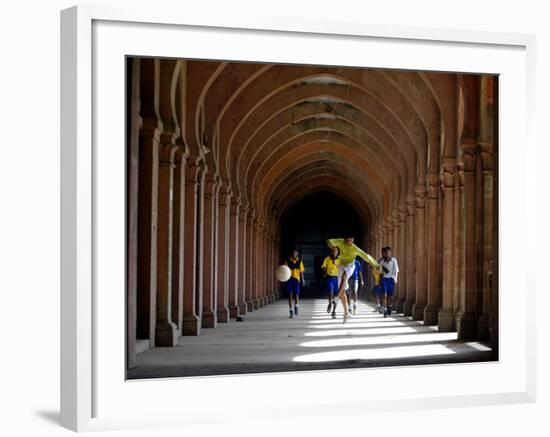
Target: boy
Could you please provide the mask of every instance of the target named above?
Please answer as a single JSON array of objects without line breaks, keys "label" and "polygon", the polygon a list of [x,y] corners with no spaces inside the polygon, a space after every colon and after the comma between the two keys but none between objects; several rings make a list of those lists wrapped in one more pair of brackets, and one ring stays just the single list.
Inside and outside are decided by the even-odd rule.
[{"label": "boy", "polygon": [[384,317],[391,316],[392,308],[392,300],[399,270],[398,264],[396,258],[392,257],[391,249],[388,245],[382,249],[383,258],[379,261],[381,275],[382,273],[381,286],[384,295],[383,298],[385,308],[384,313]]},{"label": "boy", "polygon": [[336,298],[338,291],[338,278],[340,262],[339,255],[339,251],[338,247],[334,246],[331,249],[331,255],[325,258],[321,267],[323,269],[325,281],[328,293],[328,297],[329,303],[327,309],[327,313],[331,313],[333,319],[337,317],[335,311],[337,303]]},{"label": "boy", "polygon": [[353,243],[355,238],[348,236],[347,238],[332,239],[326,240],[329,247],[337,246],[340,253],[341,266],[339,268],[339,289],[338,296],[342,301],[344,308],[344,318],[343,322],[346,323],[349,318],[347,297],[345,291],[348,287],[348,280],[354,272],[355,266],[355,258],[358,256],[378,270],[380,267],[377,261],[371,256],[363,251]]},{"label": "boy", "polygon": [[[348,297],[348,301],[351,301],[352,297],[354,302],[353,306],[353,314],[356,314],[357,309],[358,293],[359,288],[363,287],[364,284],[362,272],[362,266],[359,260],[355,259],[354,263],[355,267],[354,271],[350,278],[350,285]],[[350,314],[352,311],[351,306],[349,309]]]},{"label": "boy", "polygon": [[293,318],[292,302],[292,298],[294,294],[294,314],[298,315],[300,287],[305,285],[304,274],[305,269],[302,260],[298,257],[298,253],[297,249],[293,249],[289,257],[285,262],[291,271],[291,278],[287,282],[287,289],[289,301],[289,318]]}]

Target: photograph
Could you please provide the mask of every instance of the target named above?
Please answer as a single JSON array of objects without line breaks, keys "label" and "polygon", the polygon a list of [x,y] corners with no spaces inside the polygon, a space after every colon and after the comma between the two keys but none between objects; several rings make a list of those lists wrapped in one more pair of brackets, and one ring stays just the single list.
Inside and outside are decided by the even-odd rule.
[{"label": "photograph", "polygon": [[349,65],[307,65],[224,60],[126,56],[126,315],[126,376],[127,380],[425,365],[491,362],[499,360],[498,237],[498,74],[366,68]]}]

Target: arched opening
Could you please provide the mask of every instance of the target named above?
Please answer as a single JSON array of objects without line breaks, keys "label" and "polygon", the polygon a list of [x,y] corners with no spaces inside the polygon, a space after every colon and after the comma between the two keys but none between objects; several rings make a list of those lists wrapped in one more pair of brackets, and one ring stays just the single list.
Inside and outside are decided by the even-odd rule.
[{"label": "arched opening", "polygon": [[280,220],[281,250],[282,256],[286,257],[293,248],[297,249],[305,267],[304,277],[306,284],[302,292],[302,297],[323,297],[322,274],[320,267],[323,260],[329,253],[326,242],[328,238],[336,238],[352,236],[359,242],[363,241],[366,226],[354,206],[337,194],[323,190],[308,195],[290,207],[283,215]]}]

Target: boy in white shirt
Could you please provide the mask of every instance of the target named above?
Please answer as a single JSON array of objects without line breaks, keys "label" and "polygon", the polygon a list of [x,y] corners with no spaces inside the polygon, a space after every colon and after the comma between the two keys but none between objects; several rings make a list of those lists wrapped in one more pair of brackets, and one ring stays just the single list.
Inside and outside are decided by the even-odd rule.
[{"label": "boy in white shirt", "polygon": [[381,287],[383,291],[383,305],[385,306],[384,317],[391,316],[392,308],[392,300],[399,270],[397,259],[391,256],[391,247],[387,246],[382,249],[383,257],[379,260],[380,268],[380,273],[382,274],[381,283]]}]

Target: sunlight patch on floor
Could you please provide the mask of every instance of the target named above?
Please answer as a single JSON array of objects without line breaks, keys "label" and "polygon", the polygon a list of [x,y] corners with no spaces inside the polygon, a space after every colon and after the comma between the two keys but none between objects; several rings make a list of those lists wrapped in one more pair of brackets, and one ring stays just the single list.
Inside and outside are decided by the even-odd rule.
[{"label": "sunlight patch on floor", "polygon": [[397,358],[423,357],[430,356],[453,355],[455,352],[443,345],[436,344],[434,345],[418,345],[369,349],[361,349],[343,350],[327,352],[322,352],[297,356],[292,359],[296,362],[307,362],[311,363],[354,360],[384,359]]},{"label": "sunlight patch on floor", "polygon": [[403,336],[397,335],[369,337],[351,338],[345,338],[321,340],[317,340],[301,343],[300,346],[305,347],[331,347],[354,346],[379,345],[389,344],[410,343],[441,341],[449,341],[457,339],[457,333],[449,332],[443,333],[429,333],[405,335]]}]

